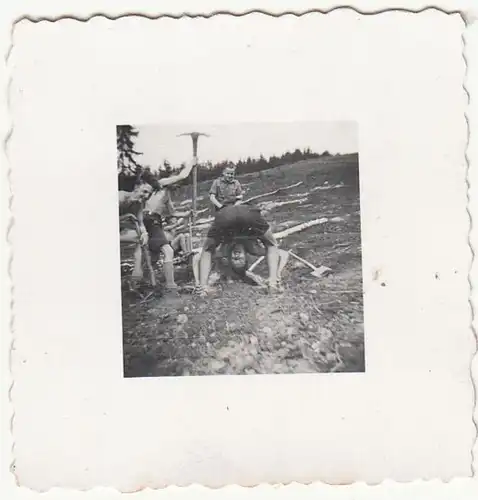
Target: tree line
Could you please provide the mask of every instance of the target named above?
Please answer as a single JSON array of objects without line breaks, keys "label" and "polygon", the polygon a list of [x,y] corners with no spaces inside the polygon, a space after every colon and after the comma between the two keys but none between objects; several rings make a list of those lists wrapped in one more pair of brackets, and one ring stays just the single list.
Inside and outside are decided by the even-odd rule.
[{"label": "tree line", "polygon": [[[170,165],[167,161],[160,165],[152,166],[142,164],[140,160],[142,153],[135,150],[135,141],[139,131],[130,125],[119,125],[117,129],[117,160],[119,188],[130,191],[137,180],[143,179],[157,188],[157,179],[170,175],[182,168],[184,164],[177,167]],[[226,160],[214,163],[210,162],[199,163],[198,180],[202,181],[211,180],[217,178],[225,167],[235,167],[237,175],[253,173],[272,168],[305,160],[333,156],[327,151],[320,153],[314,152],[309,148],[300,149],[298,148],[291,152],[287,151],[280,156],[273,155],[267,158],[261,154],[258,159],[250,157],[233,162]],[[191,176],[181,182],[181,185],[192,184]]]}]

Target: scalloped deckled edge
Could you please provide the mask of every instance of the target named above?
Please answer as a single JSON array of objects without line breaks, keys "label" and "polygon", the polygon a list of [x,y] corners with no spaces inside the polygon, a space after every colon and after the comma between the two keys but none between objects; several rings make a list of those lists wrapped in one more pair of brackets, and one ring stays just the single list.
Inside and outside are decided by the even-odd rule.
[{"label": "scalloped deckled edge", "polygon": [[64,15],[58,16],[45,16],[41,17],[26,15],[20,17],[14,21],[13,26],[24,20],[28,20],[32,22],[55,22],[63,20],[73,20],[81,22],[87,22],[96,17],[101,17],[110,20],[116,20],[127,17],[141,17],[146,19],[155,20],[162,18],[180,19],[184,17],[189,18],[203,18],[207,19],[215,16],[222,15],[237,17],[241,17],[253,14],[261,14],[270,17],[282,17],[288,15],[299,17],[312,13],[321,14],[326,14],[331,13],[336,10],[351,10],[361,15],[367,16],[380,14],[390,12],[401,12],[415,14],[420,14],[429,10],[434,10],[448,15],[457,14],[461,16],[466,26],[470,25],[478,19],[472,12],[455,9],[448,9],[431,5],[414,9],[403,7],[388,7],[380,9],[360,9],[356,7],[344,5],[340,5],[327,9],[314,8],[301,10],[286,10],[276,13],[268,11],[264,9],[249,9],[242,11],[220,10],[214,10],[207,13],[185,11],[180,13],[165,13],[149,14],[133,11],[115,15],[110,15],[103,13],[93,13],[87,16]]},{"label": "scalloped deckled edge", "polygon": [[474,229],[471,203],[472,185],[470,179],[471,163],[471,159],[469,155],[471,139],[471,120],[470,115],[471,95],[468,78],[470,73],[466,39],[469,32],[469,24],[464,16],[465,28],[462,37],[463,48],[462,55],[465,67],[465,72],[463,84],[463,89],[466,94],[467,100],[465,110],[465,115],[467,138],[464,155],[466,164],[467,204],[467,210],[469,218],[469,223],[468,242],[471,254],[471,260],[468,273],[470,316],[471,328],[475,341],[475,352],[472,354],[470,362],[470,376],[472,381],[473,395],[474,400],[472,420],[475,426],[475,442],[472,447],[471,452],[471,465],[474,477],[476,477],[478,465],[476,462],[476,447],[478,442],[477,397],[477,381],[474,375],[474,366],[478,361],[478,334],[475,325],[476,312],[473,302],[473,285],[472,274],[475,269],[476,263],[476,257],[473,242]]},{"label": "scalloped deckled edge", "polygon": [[[13,252],[11,245],[11,230],[14,225],[13,206],[14,198],[11,179],[12,171],[8,150],[14,127],[10,104],[12,77],[9,61],[14,47],[14,34],[16,25],[22,21],[39,22],[55,22],[63,20],[72,20],[80,22],[86,22],[99,17],[113,21],[119,19],[129,17],[140,17],[152,20],[164,18],[176,19],[187,18],[209,18],[222,15],[227,16],[241,17],[253,14],[259,14],[277,18],[289,15],[300,17],[310,14],[325,14],[341,9],[351,10],[361,15],[375,15],[391,12],[399,12],[419,14],[432,9],[447,15],[460,15],[464,23],[462,38],[463,46],[462,55],[465,66],[463,89],[467,97],[467,103],[464,117],[467,125],[467,138],[465,150],[467,194],[467,211],[469,218],[468,240],[471,256],[468,277],[470,291],[469,295],[471,331],[478,345],[478,334],[474,324],[476,316],[473,300],[473,282],[472,275],[475,269],[475,253],[473,247],[474,230],[471,199],[472,187],[470,176],[472,161],[470,155],[471,133],[473,123],[470,111],[472,101],[469,84],[470,62],[467,56],[467,41],[470,26],[474,24],[478,17],[468,11],[447,9],[434,6],[430,6],[414,9],[399,7],[390,7],[372,10],[362,10],[355,7],[343,5],[327,9],[309,9],[298,12],[289,10],[278,13],[274,13],[259,9],[252,9],[239,12],[218,10],[207,13],[184,12],[179,14],[163,13],[149,15],[141,12],[131,12],[111,16],[101,13],[96,13],[86,16],[65,15],[54,17],[38,17],[26,15],[19,17],[12,22],[10,33],[10,43],[5,55],[6,81],[5,101],[9,125],[3,143],[3,152],[6,162],[6,179],[9,193],[6,238],[8,255],[7,274],[9,289],[9,304],[10,312],[9,321],[10,347],[8,355],[8,379],[9,383],[8,396],[8,411],[10,426],[10,477],[19,489],[36,494],[41,493],[19,485],[15,473],[13,426],[15,415],[11,395],[14,385],[12,373],[11,358],[15,345],[14,329],[15,325],[14,310],[14,287],[12,275]],[[306,484],[293,481],[286,484],[260,484],[249,487],[242,487],[237,484],[214,488],[194,483],[186,487],[170,486],[163,488],[145,488],[132,493],[146,493],[182,490],[186,488],[204,491],[221,490],[249,490],[286,488],[316,486],[345,489],[356,488],[380,488],[387,485],[404,486],[431,484],[459,484],[464,480],[459,478],[448,481],[437,479],[426,480],[420,479],[404,482],[387,480],[374,484],[359,481],[346,485],[333,485],[318,481]],[[475,479],[478,472],[478,407],[477,403],[478,389],[478,350],[474,350],[470,362],[470,373],[473,390],[473,413],[472,418],[475,428],[475,441],[471,450],[471,468]],[[123,494],[114,488],[102,487],[95,487],[83,490],[54,487],[40,494],[59,492],[85,493],[107,491]]]}]

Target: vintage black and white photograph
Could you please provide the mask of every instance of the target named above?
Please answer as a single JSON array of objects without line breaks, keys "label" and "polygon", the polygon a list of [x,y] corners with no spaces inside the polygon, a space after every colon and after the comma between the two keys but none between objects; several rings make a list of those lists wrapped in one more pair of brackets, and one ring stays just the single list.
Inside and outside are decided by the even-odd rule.
[{"label": "vintage black and white photograph", "polygon": [[124,376],[129,377],[229,374],[262,374],[336,372],[361,372],[365,371],[363,317],[358,147],[357,124],[353,122],[313,123],[246,124],[195,127],[191,126],[117,125],[117,144],[123,329]]},{"label": "vintage black and white photograph", "polygon": [[299,14],[267,15],[263,12],[202,14],[178,6],[179,15],[95,17],[86,21],[25,19],[16,23],[10,61],[8,162],[11,166],[10,238],[11,340],[7,340],[10,450],[16,483],[26,491],[72,490],[154,494],[191,486],[193,490],[253,488],[277,490],[276,485],[349,485],[353,488],[383,483],[442,482],[472,475],[476,428],[472,417],[476,401],[469,365],[477,349],[470,306],[470,221],[467,146],[468,73],[463,59],[464,19],[433,8],[415,13],[393,10],[374,14],[348,8]]}]

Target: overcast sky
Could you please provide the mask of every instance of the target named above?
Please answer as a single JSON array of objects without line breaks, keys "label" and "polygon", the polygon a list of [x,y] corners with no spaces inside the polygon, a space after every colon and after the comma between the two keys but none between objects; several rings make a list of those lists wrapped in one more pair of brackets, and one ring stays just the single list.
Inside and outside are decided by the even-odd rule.
[{"label": "overcast sky", "polygon": [[145,165],[149,165],[154,169],[166,159],[173,165],[178,165],[192,157],[192,140],[188,137],[177,137],[179,133],[195,131],[207,133],[212,137],[199,137],[199,160],[215,162],[226,160],[235,161],[249,157],[259,157],[260,153],[267,157],[274,155],[279,156],[286,152],[309,147],[315,152],[321,153],[326,150],[333,154],[358,152],[358,131],[356,122],[307,122],[303,123],[249,123],[222,125],[201,125],[193,124],[153,125],[135,126],[139,131],[136,143],[136,149],[143,154],[140,161]]}]

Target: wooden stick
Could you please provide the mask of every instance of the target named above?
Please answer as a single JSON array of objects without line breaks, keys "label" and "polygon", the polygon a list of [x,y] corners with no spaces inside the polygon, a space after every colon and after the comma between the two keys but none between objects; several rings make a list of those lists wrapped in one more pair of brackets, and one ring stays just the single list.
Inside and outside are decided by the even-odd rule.
[{"label": "wooden stick", "polygon": [[297,255],[291,251],[289,249],[289,252],[288,252],[291,256],[295,258],[300,262],[306,265],[313,270],[317,270],[317,267],[312,264],[305,259]]},{"label": "wooden stick", "polygon": [[197,214],[197,172],[198,166],[197,157],[195,154],[193,157],[194,164],[192,174],[193,183],[192,190],[192,223],[194,226],[196,216]]},{"label": "wooden stick", "polygon": [[278,193],[298,186],[304,183],[301,181],[292,185],[281,188],[278,188],[277,190],[270,192],[257,195],[241,202],[243,203],[240,204],[246,204],[254,200],[258,199],[262,197],[273,195]]},{"label": "wooden stick", "polygon": [[290,235],[304,230],[317,225],[323,224],[328,221],[328,218],[318,218],[320,219],[315,219],[289,228],[283,231],[274,234],[276,239],[281,239],[286,237]]},{"label": "wooden stick", "polygon": [[[156,279],[152,263],[151,257],[148,246],[148,243],[144,244],[141,244],[142,250],[143,250],[146,262],[150,275],[151,285],[156,288]],[[141,241],[141,231],[140,227],[139,222],[135,216],[134,220],[139,240]]]}]

